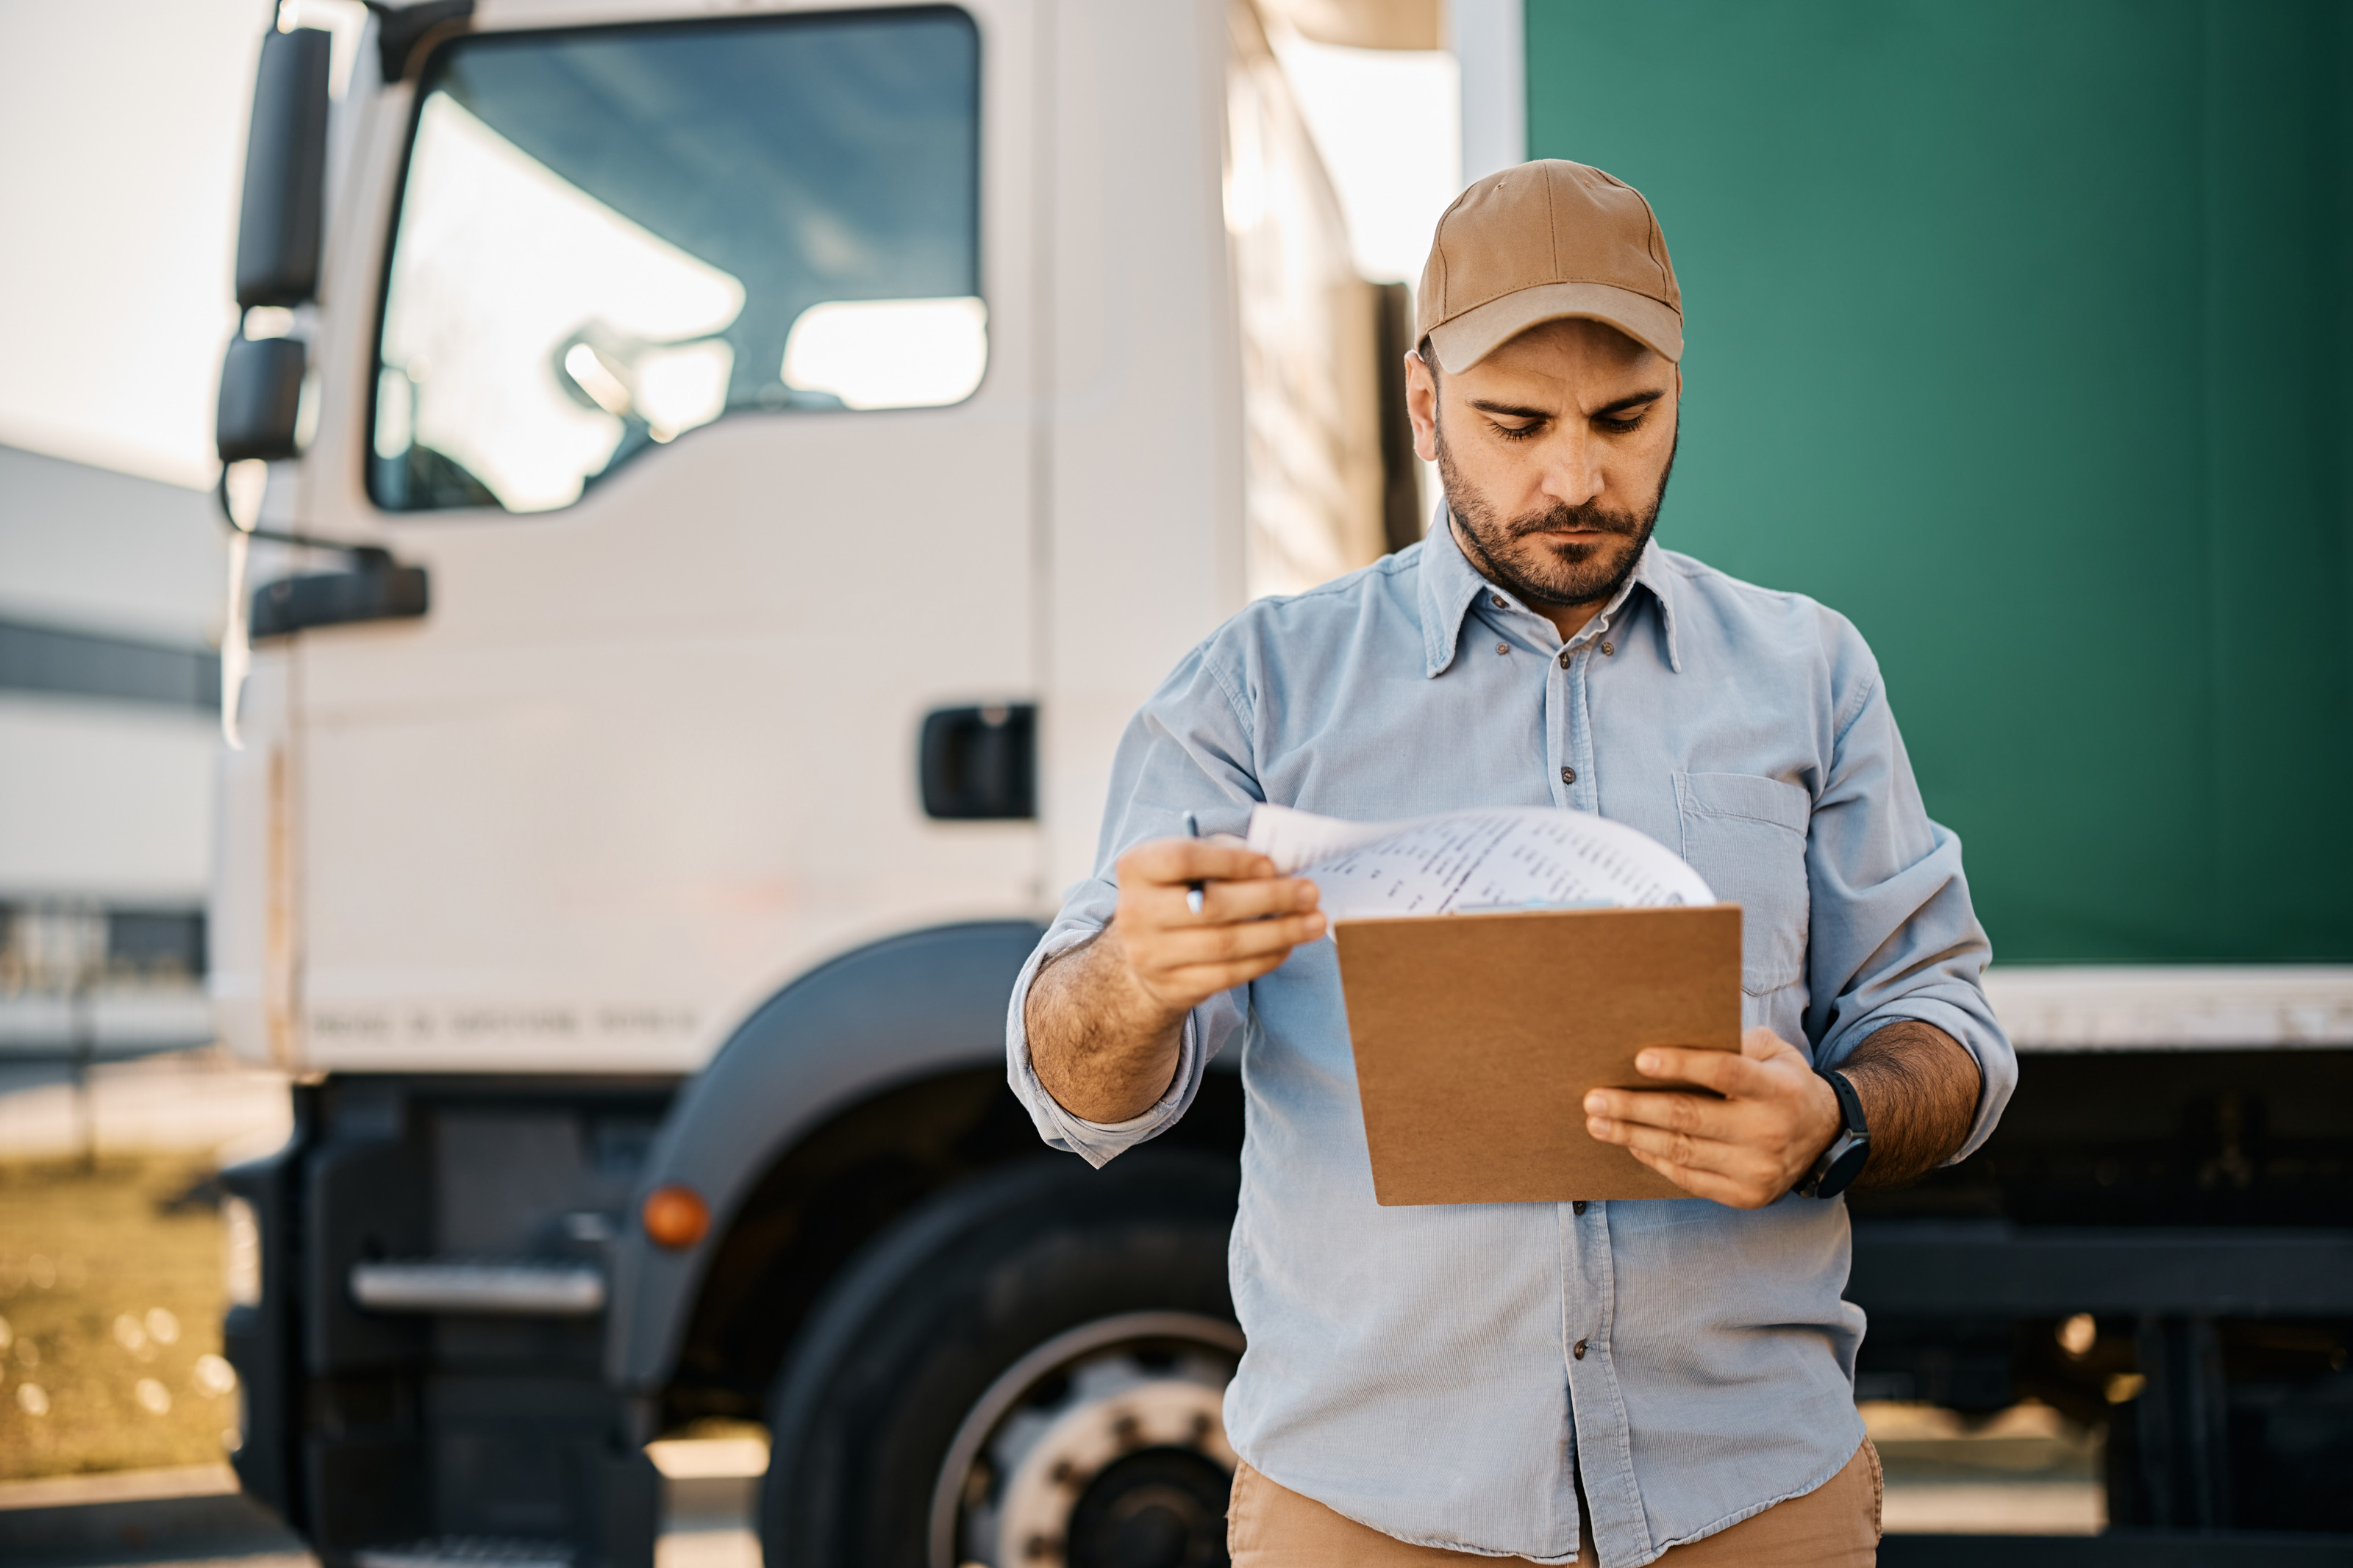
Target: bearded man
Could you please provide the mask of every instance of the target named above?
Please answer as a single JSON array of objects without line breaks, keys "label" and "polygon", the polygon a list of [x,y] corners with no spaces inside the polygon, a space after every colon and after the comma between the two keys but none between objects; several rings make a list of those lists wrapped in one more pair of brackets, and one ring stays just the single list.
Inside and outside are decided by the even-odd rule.
[{"label": "bearded man", "polygon": [[[1228,1534],[1240,1568],[1519,1558],[1545,1563],[1870,1563],[1878,1542],[1879,1469],[1851,1396],[1862,1312],[1841,1300],[1850,1261],[1844,1183],[1897,1184],[1968,1152],[1988,1135],[2015,1081],[2016,1060],[1980,990],[1989,943],[1972,911],[1956,838],[1926,816],[1873,657],[1850,622],[1806,597],[1744,584],[1651,541],[1678,439],[1682,300],[1656,219],[1639,193],[1595,168],[1547,160],[1480,180],[1441,218],[1418,297],[1421,345],[1405,363],[1418,447],[1442,473],[1446,507],[1424,542],[1306,595],[1256,602],[1191,652],[1134,720],[1117,758],[1096,878],[1077,885],[1018,983],[1008,1018],[1009,1075],[1047,1142],[1102,1164],[1183,1116],[1212,1054],[1239,1047],[1248,1115],[1231,1292],[1249,1345],[1226,1398],[1227,1433],[1239,1457]],[[1314,888],[1232,841],[1180,837],[1185,816],[1230,836],[1261,800],[1358,820],[1540,804],[1626,822],[1681,852],[1744,917],[1742,1052],[1647,1050],[1641,1069],[1715,1093],[1594,1091],[1585,1124],[1693,1194],[1680,1200],[1380,1207],[1375,1200],[1337,967]]]}]

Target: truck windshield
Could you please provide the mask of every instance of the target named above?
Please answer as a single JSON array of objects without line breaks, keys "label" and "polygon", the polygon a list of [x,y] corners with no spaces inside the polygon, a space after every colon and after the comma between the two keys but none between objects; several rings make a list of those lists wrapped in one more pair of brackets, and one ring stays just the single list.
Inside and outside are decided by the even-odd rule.
[{"label": "truck windshield", "polygon": [[385,297],[368,483],[375,502],[396,511],[488,506],[522,512],[556,509],[646,448],[735,411],[907,407],[957,403],[977,387],[987,357],[986,317],[977,285],[977,36],[964,12],[940,8],[459,37],[436,51],[424,76]]}]

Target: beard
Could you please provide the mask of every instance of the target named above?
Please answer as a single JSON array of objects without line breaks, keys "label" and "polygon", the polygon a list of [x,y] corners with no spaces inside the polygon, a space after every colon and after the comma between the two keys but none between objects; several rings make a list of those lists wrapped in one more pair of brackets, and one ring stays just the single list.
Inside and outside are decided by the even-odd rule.
[{"label": "beard", "polygon": [[[1615,595],[1630,577],[1652,533],[1679,446],[1680,431],[1655,495],[1641,511],[1612,510],[1592,502],[1575,507],[1560,504],[1540,513],[1508,520],[1461,477],[1452,459],[1441,429],[1437,434],[1438,464],[1448,508],[1483,574],[1528,603],[1566,606],[1604,602]],[[1595,530],[1607,536],[1597,542],[1562,542],[1543,536],[1566,529]]]}]

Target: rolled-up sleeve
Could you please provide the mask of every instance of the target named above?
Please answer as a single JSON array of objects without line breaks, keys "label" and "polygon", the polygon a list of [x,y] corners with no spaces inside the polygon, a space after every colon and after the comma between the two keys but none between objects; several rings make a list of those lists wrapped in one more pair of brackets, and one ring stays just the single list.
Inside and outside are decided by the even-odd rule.
[{"label": "rolled-up sleeve", "polygon": [[1166,1092],[1143,1114],[1118,1123],[1097,1123],[1076,1116],[1054,1100],[1035,1073],[1026,1026],[1027,1002],[1036,977],[1044,964],[1092,939],[1107,926],[1118,903],[1114,863],[1128,848],[1147,839],[1182,835],[1186,812],[1194,813],[1203,834],[1246,833],[1250,810],[1263,797],[1250,765],[1249,732],[1239,681],[1217,668],[1206,644],[1187,657],[1130,722],[1116,754],[1093,875],[1070,888],[1058,915],[1018,976],[1008,1007],[1007,1047],[1008,1083],[1048,1146],[1078,1154],[1098,1168],[1126,1149],[1155,1137],[1180,1118],[1192,1102],[1208,1063],[1245,1025],[1249,1004],[1247,986],[1219,994],[1192,1009],[1184,1023],[1177,1069]]},{"label": "rolled-up sleeve", "polygon": [[1972,909],[1957,837],[1928,817],[1876,668],[1855,637],[1852,655],[1859,675],[1834,742],[1831,765],[1814,808],[1807,848],[1811,911],[1807,1031],[1822,1068],[1842,1061],[1873,1033],[1896,1020],[1915,1020],[1943,1030],[1970,1052],[1980,1068],[1981,1085],[1974,1124],[1954,1161],[1976,1150],[1992,1131],[2017,1081],[2017,1058],[1984,994],[1981,980],[1990,944]]}]

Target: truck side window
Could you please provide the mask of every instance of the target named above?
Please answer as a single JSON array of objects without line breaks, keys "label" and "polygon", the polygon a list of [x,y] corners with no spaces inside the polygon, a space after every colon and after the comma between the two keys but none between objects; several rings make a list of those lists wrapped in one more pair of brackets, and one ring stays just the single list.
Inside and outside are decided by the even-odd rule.
[{"label": "truck side window", "polygon": [[385,295],[367,487],[376,505],[396,511],[493,506],[516,513],[561,508],[645,449],[733,412],[937,406],[970,396],[986,368],[987,327],[977,279],[978,37],[967,15],[944,7],[464,37],[438,48],[424,75]]}]

